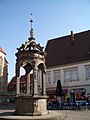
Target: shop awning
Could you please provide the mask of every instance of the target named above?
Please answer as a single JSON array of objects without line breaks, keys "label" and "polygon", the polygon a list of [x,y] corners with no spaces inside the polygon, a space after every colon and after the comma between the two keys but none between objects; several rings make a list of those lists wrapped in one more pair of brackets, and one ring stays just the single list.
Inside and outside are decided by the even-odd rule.
[{"label": "shop awning", "polygon": [[[47,95],[56,95],[56,90],[48,90],[46,91]],[[62,90],[64,94],[68,92],[68,89],[62,89]]]}]

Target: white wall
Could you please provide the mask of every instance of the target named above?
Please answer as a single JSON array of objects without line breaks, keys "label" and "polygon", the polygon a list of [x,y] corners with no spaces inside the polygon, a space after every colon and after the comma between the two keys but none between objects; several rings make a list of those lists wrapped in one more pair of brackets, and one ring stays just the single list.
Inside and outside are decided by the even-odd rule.
[{"label": "white wall", "polygon": [[[57,70],[60,69],[60,78],[62,85],[62,86],[66,84],[66,87],[68,84],[68,88],[69,90],[75,88],[86,88],[87,92],[90,93],[90,80],[86,80],[86,74],[85,67],[86,65],[90,65],[90,61],[85,61],[87,62],[82,62],[74,64],[71,64],[60,66],[55,67],[51,68],[47,68],[47,71],[51,71],[51,79],[52,81],[51,82],[52,84],[47,86],[47,87],[50,86],[56,86],[56,84],[53,84],[53,75],[53,70]],[[77,67],[78,69],[78,80],[74,81],[73,81],[69,82],[71,81],[64,82],[64,70],[67,68],[74,68],[72,67]]]},{"label": "white wall", "polygon": [[2,56],[2,69],[1,76],[3,76],[3,73],[4,63],[5,59],[4,61],[5,56],[6,55],[1,52],[0,53],[1,58]]}]

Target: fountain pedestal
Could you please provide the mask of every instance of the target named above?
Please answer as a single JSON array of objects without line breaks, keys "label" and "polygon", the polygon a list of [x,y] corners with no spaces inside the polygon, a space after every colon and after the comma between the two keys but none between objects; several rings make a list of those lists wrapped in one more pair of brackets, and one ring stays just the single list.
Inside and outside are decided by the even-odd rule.
[{"label": "fountain pedestal", "polygon": [[47,105],[47,96],[19,96],[15,98],[15,100],[16,106],[14,107],[16,107],[15,110],[16,110],[15,113],[15,114],[22,115],[34,115],[32,116],[43,115],[48,114],[47,108],[46,103]]}]

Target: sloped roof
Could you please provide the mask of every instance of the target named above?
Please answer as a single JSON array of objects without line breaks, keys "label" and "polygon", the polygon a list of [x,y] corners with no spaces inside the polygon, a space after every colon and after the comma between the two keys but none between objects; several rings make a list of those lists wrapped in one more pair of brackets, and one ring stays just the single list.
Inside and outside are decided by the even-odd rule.
[{"label": "sloped roof", "polygon": [[5,62],[5,64],[8,64],[8,60],[7,62],[6,58],[4,58]]},{"label": "sloped roof", "polygon": [[[26,76],[24,75],[23,74],[20,78],[20,83],[26,83]],[[9,83],[9,85],[14,84],[16,84],[16,77],[14,76]],[[33,78],[31,77],[33,77],[31,73],[30,76],[30,80],[32,81]]]},{"label": "sloped roof", "polygon": [[0,52],[1,52],[6,55],[6,54],[2,48],[0,46]]},{"label": "sloped roof", "polygon": [[51,67],[61,65],[72,63],[77,62],[88,60],[90,60],[90,30],[82,32],[75,34],[74,35],[74,40],[71,39],[71,35],[66,36],[53,39],[49,40],[48,40],[45,50],[47,54],[46,59],[46,65],[47,67]]},{"label": "sloped roof", "polygon": [[14,76],[8,84],[11,85],[12,84],[16,84],[16,77]]}]

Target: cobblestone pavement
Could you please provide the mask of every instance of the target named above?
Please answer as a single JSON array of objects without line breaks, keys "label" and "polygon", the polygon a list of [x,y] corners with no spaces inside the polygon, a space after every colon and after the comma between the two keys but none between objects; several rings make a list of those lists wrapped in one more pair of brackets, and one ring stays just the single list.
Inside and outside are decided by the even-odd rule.
[{"label": "cobblestone pavement", "polygon": [[52,118],[56,117],[60,115],[60,117],[56,120],[90,120],[90,111],[78,111],[64,110],[55,110],[49,111],[49,115],[45,115],[44,117],[42,115],[41,117],[39,116],[32,117],[28,116],[16,116],[12,115],[13,111],[14,110],[0,110],[0,114],[1,118],[0,116],[1,119],[3,115],[5,119],[6,118],[12,119],[10,118],[17,120],[21,120],[19,119],[24,120],[24,119],[27,120],[25,119],[29,120],[27,119],[33,120],[35,117],[35,120],[41,119],[39,120],[44,120],[44,118],[46,119],[51,117]]},{"label": "cobblestone pavement", "polygon": [[66,117],[65,118],[65,120],[90,120],[90,110],[64,110],[59,112],[63,113]]},{"label": "cobblestone pavement", "polygon": [[[90,120],[90,110],[50,110],[48,115],[43,116],[45,117],[41,116],[40,119],[38,119],[40,118],[36,116],[35,119],[44,120],[44,118],[50,117],[49,118],[51,117],[52,118],[56,116],[57,117],[58,115],[62,116],[57,119],[58,120]],[[1,115],[0,119],[3,115],[5,117],[9,117],[9,116],[16,120],[20,120],[20,119],[24,120],[24,118],[28,120],[28,118],[30,118],[30,116],[28,117],[29,116],[15,116],[13,115],[14,109],[15,108],[14,104],[10,103],[12,104],[4,105],[0,105],[0,117]],[[34,118],[32,116],[30,120]],[[53,120],[55,119],[51,119],[49,120]]]}]

